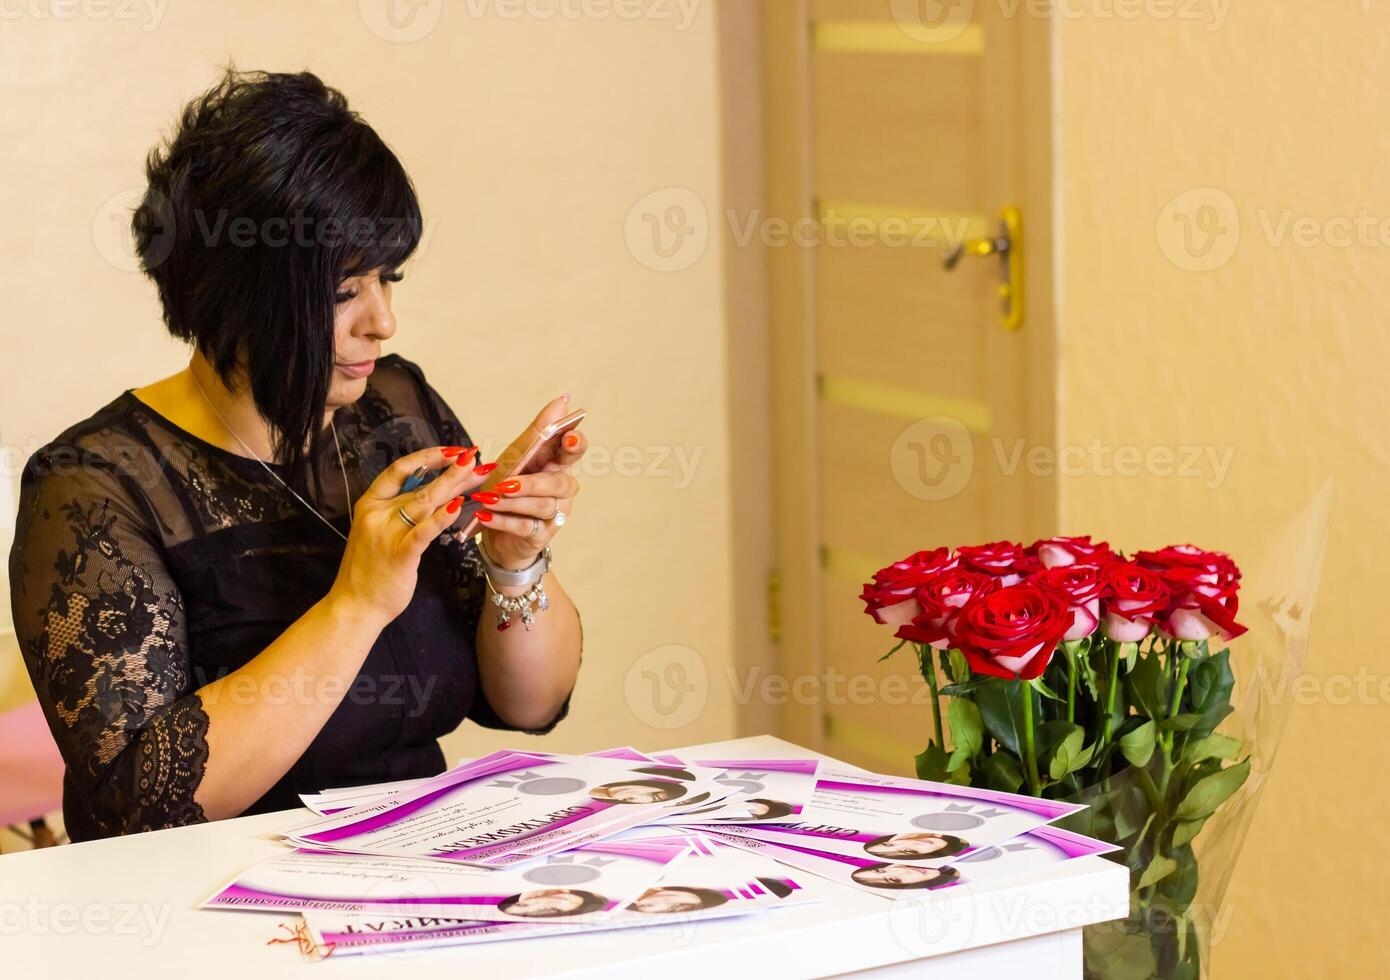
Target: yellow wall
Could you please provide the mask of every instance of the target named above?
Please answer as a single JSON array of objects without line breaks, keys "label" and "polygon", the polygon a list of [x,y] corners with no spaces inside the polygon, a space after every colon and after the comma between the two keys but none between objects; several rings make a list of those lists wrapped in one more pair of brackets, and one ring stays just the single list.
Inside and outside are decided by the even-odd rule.
[{"label": "yellow wall", "polygon": [[[1224,480],[1209,463],[1196,475],[1125,477],[1094,472],[1061,478],[1062,524],[1132,546],[1183,537],[1239,555],[1258,553],[1262,541],[1335,475],[1333,524],[1312,638],[1308,680],[1294,702],[1285,740],[1228,896],[1231,918],[1215,949],[1217,977],[1380,976],[1382,921],[1390,891],[1380,855],[1390,794],[1381,760],[1390,685],[1379,618],[1390,568],[1390,456],[1385,449],[1390,413],[1387,258],[1390,254],[1390,158],[1382,130],[1390,103],[1390,13],[1365,3],[1265,3],[1195,5],[1196,19],[1065,17],[1056,20],[1061,446],[1198,446],[1233,455]],[[1187,219],[1215,241],[1179,236]]]},{"label": "yellow wall", "polygon": [[[655,272],[641,241],[642,214],[634,215],[631,244],[624,228],[637,201],[671,184],[691,189],[715,214],[721,191],[717,43],[711,4],[423,4],[409,32],[435,26],[408,44],[376,17],[387,3],[243,1],[159,4],[159,16],[112,17],[8,17],[0,28],[6,92],[0,106],[0,207],[8,229],[0,239],[5,298],[0,359],[0,444],[22,455],[121,392],[177,370],[184,353],[163,336],[153,289],[127,263],[112,229],[113,197],[140,185],[143,155],[182,103],[214,80],[214,66],[232,56],[242,68],[313,69],[344,91],[399,152],[419,187],[429,230],[426,245],[396,294],[400,331],[390,347],[420,362],[480,442],[511,439],[547,399],[565,390],[592,413],[587,429],[593,446],[575,519],[556,541],[556,570],[583,611],[587,655],[571,718],[556,735],[527,744],[580,751],[621,742],[659,747],[730,737],[734,722],[733,697],[723,679],[732,644],[722,240],[715,234],[680,272]],[[679,717],[656,714],[635,663],[645,652],[672,645],[687,648],[712,683],[690,695]],[[470,727],[447,744],[449,758],[523,740]],[[508,10],[612,11],[610,17],[511,17]],[[13,654],[0,658],[0,688],[17,689]]]}]

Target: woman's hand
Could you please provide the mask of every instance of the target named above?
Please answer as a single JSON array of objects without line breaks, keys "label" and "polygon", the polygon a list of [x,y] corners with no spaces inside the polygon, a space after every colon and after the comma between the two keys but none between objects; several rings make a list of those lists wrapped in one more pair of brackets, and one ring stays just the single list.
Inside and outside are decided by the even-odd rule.
[{"label": "woman's hand", "polygon": [[[381,629],[403,612],[415,592],[419,561],[427,546],[456,521],[463,494],[483,484],[485,476],[474,473],[476,448],[436,447],[403,456],[382,472],[356,503],[351,531],[330,598],[343,607],[380,624]],[[433,481],[401,497],[402,484],[421,466],[429,470],[443,470]],[[401,510],[417,525],[413,527],[401,516]]]},{"label": "woman's hand", "polygon": [[[531,565],[560,529],[551,519],[561,510],[567,518],[572,516],[574,499],[581,487],[570,470],[587,451],[587,438],[576,429],[568,433],[554,446],[546,446],[531,465],[533,472],[503,481],[492,489],[495,497],[473,497],[484,501],[485,510],[480,512],[485,548],[495,562],[505,567],[520,569]],[[499,458],[501,462],[520,457],[547,426],[569,413],[568,401],[562,397],[551,401]]]}]

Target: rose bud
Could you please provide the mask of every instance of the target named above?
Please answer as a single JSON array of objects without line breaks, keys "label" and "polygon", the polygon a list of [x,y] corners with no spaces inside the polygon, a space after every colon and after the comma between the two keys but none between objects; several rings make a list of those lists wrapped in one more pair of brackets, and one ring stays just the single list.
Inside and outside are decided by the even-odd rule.
[{"label": "rose bud", "polygon": [[922,611],[915,596],[916,590],[937,574],[956,567],[958,560],[951,555],[949,549],[943,547],[930,551],[920,551],[874,573],[873,581],[864,585],[860,598],[865,602],[865,612],[881,624],[900,626],[910,623]]},{"label": "rose bud", "polygon": [[1110,640],[1121,643],[1136,643],[1147,637],[1152,630],[1157,616],[1166,610],[1171,600],[1171,592],[1160,575],[1133,562],[1118,562],[1106,568],[1107,591],[1103,605],[1102,631]]},{"label": "rose bud", "polygon": [[955,621],[955,640],[973,671],[987,675],[1011,679],[1035,679],[1043,673],[1052,655],[1074,620],[1067,602],[1055,593],[1027,582],[990,592],[967,603]]},{"label": "rose bud", "polygon": [[1030,581],[1042,588],[1055,591],[1067,601],[1073,617],[1072,623],[1063,638],[1064,643],[1079,640],[1093,633],[1099,624],[1101,597],[1106,585],[1106,576],[1101,566],[1094,564],[1069,564],[1048,569],[1033,577]]},{"label": "rose bud", "polygon": [[1090,535],[1075,537],[1058,536],[1037,541],[1028,549],[1028,553],[1035,555],[1045,568],[1052,568],[1081,563],[1103,564],[1115,557],[1108,543],[1104,542],[1093,543]]},{"label": "rose bud", "polygon": [[952,645],[954,622],[961,608],[971,600],[996,588],[997,580],[983,573],[956,568],[937,575],[917,590],[916,597],[923,612],[896,632],[897,637],[946,649]]},{"label": "rose bud", "polygon": [[1035,563],[1019,544],[1003,541],[976,546],[962,546],[957,551],[962,564],[972,570],[987,573],[999,579],[1001,586],[1011,586],[1018,583],[1022,578],[1036,567]]}]

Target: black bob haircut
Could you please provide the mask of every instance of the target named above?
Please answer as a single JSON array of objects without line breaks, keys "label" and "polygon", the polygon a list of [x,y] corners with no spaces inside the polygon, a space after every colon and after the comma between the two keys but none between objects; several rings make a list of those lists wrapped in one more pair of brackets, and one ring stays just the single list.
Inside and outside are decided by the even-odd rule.
[{"label": "black bob haircut", "polygon": [[230,390],[241,390],[237,371],[273,434],[276,456],[296,477],[308,442],[319,435],[333,369],[335,297],[344,278],[376,270],[392,273],[417,249],[423,229],[415,188],[398,159],[377,133],[350,108],[345,97],[311,73],[240,72],[229,66],[220,81],[185,107],[170,138],[150,152],[146,166],[148,189],[131,222],[142,269],[157,286],[166,325],[173,336],[197,346]]}]

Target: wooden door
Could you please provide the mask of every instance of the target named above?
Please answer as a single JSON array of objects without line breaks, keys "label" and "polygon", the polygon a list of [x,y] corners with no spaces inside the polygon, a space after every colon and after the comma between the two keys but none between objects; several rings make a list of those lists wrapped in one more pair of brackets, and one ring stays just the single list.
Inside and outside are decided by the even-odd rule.
[{"label": "wooden door", "polygon": [[[874,570],[921,548],[1027,537],[1052,528],[1056,501],[1049,473],[1028,473],[1026,449],[1053,445],[1048,24],[994,0],[766,0],[763,13],[768,218],[820,229],[816,243],[769,248],[769,297],[772,320],[777,545],[780,601],[779,665],[791,684],[781,720],[784,736],[878,771],[908,772],[930,729],[930,710],[910,653],[878,666],[877,657],[895,641],[861,611],[860,586]],[[1001,324],[1001,261],[967,256],[949,273],[942,266],[947,247],[964,239],[993,236],[1006,204],[1021,212],[1022,327],[1011,331]]]}]

